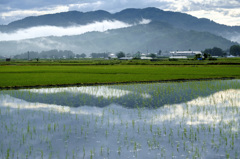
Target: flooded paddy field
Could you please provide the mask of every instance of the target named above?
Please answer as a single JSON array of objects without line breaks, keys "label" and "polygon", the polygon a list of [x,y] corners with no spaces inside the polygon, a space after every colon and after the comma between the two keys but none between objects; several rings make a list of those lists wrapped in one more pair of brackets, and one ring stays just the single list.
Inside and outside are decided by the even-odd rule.
[{"label": "flooded paddy field", "polygon": [[60,88],[25,89],[19,90],[4,90],[0,92],[0,158],[35,158],[66,158],[70,159],[85,158],[137,158],[141,159],[152,158],[240,158],[240,80],[222,80],[217,81],[205,81],[177,83],[164,83],[142,84],[99,86],[72,87]]}]

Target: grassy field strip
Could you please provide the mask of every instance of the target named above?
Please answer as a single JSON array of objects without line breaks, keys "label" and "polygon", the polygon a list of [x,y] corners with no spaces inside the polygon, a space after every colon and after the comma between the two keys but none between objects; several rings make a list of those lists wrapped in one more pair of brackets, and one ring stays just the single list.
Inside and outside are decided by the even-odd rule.
[{"label": "grassy field strip", "polygon": [[0,66],[0,87],[29,86],[36,86],[70,84],[84,84],[107,83],[127,82],[150,81],[168,80],[187,79],[202,79],[227,78],[240,78],[240,67],[231,65],[225,66],[220,65],[210,66],[168,66],[161,66],[139,65],[134,65],[130,66],[126,65],[108,65],[104,66]]}]

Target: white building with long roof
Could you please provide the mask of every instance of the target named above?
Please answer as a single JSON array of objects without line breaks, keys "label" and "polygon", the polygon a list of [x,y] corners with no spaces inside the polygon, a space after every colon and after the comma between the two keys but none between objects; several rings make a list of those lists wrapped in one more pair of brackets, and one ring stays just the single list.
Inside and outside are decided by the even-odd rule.
[{"label": "white building with long roof", "polygon": [[200,51],[172,51],[170,52],[171,56],[194,56],[198,54],[202,55],[202,52]]}]

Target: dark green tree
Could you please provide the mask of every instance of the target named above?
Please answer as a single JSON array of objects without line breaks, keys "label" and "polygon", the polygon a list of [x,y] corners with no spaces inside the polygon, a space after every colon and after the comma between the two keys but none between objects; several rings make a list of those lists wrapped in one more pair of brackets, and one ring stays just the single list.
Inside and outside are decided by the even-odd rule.
[{"label": "dark green tree", "polygon": [[212,49],[205,49],[203,52],[204,54],[211,55],[212,51]]},{"label": "dark green tree", "polygon": [[240,55],[240,45],[234,45],[230,47],[230,54],[236,56]]},{"label": "dark green tree", "polygon": [[196,54],[194,58],[196,60],[200,58],[201,58],[201,54]]},{"label": "dark green tree", "polygon": [[206,53],[203,53],[204,60],[205,58],[206,60],[209,56],[210,58],[210,54]]},{"label": "dark green tree", "polygon": [[86,56],[85,52],[84,54],[83,52],[80,56],[80,57],[85,58]]},{"label": "dark green tree", "polygon": [[215,56],[223,56],[224,54],[224,52],[221,48],[215,47],[212,49],[212,54],[210,55]]},{"label": "dark green tree", "polygon": [[221,56],[225,55],[225,53],[221,48],[215,47],[211,49],[206,49],[202,52],[209,55],[210,54],[212,56]]},{"label": "dark green tree", "polygon": [[156,58],[156,54],[152,53],[148,55],[148,57],[155,58]]},{"label": "dark green tree", "polygon": [[125,53],[121,51],[122,52],[119,52],[115,55],[119,58],[125,57]]},{"label": "dark green tree", "polygon": [[141,58],[141,54],[140,51],[139,51],[132,56],[136,59],[140,59]]}]

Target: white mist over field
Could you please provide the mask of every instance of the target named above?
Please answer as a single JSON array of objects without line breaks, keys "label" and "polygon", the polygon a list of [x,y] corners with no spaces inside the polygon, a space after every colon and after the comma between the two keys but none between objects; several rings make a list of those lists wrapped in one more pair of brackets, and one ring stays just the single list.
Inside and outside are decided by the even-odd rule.
[{"label": "white mist over field", "polygon": [[[130,24],[115,20],[113,21],[107,20],[103,20],[105,21],[91,23],[86,25],[73,26],[67,27],[47,26],[41,26],[24,29],[19,30],[15,32],[9,33],[4,33],[0,32],[0,41],[6,41],[21,40],[34,38],[52,36],[68,36],[84,34],[84,33],[89,32],[95,31],[102,32],[112,29],[116,29],[130,27],[136,24]],[[137,24],[146,24],[150,23],[150,20],[144,19]]]}]

